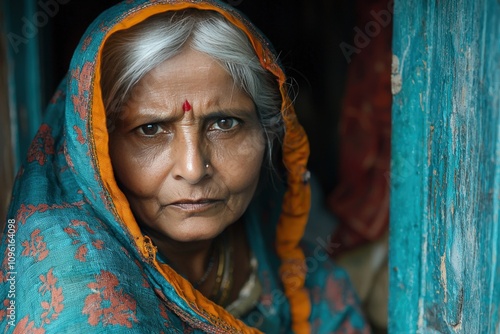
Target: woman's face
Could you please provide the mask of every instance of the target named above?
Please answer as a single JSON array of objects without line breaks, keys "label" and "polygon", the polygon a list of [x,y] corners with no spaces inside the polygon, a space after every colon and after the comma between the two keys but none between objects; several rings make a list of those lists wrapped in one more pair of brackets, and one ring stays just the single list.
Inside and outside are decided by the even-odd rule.
[{"label": "woman's face", "polygon": [[264,137],[253,102],[247,94],[235,85],[231,77],[218,63],[208,56],[189,49],[166,61],[146,75],[136,86],[113,131],[110,135],[110,154],[116,177],[129,202],[137,220],[155,235],[182,242],[197,241],[212,239],[241,217],[252,198],[257,186],[265,149]]}]

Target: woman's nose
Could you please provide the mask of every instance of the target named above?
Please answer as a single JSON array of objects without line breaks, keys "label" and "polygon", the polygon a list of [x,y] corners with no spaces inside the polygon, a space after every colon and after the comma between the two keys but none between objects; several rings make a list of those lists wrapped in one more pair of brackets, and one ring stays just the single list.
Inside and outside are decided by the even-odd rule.
[{"label": "woman's nose", "polygon": [[175,152],[173,156],[173,167],[172,171],[173,175],[176,180],[184,180],[190,184],[196,184],[209,175],[207,164],[209,163],[208,158],[208,149],[201,139],[194,135],[183,135],[177,138],[177,142],[174,148]]}]

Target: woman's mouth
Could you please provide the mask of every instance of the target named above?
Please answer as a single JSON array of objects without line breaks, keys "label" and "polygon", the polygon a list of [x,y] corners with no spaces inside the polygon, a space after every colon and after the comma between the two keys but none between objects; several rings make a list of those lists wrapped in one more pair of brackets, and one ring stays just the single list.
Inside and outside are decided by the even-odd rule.
[{"label": "woman's mouth", "polygon": [[202,212],[210,209],[222,203],[222,200],[218,199],[198,199],[194,200],[188,199],[183,199],[170,203],[168,206],[181,211],[193,213]]}]

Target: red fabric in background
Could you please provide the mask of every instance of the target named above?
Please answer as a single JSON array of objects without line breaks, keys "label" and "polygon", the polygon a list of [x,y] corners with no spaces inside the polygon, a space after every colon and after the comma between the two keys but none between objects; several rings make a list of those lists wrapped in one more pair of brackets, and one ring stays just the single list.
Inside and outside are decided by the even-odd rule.
[{"label": "red fabric in background", "polygon": [[340,141],[340,156],[339,183],[328,197],[328,206],[338,219],[340,224],[334,235],[332,242],[339,246],[337,254],[341,252],[380,238],[388,230],[389,218],[389,188],[391,113],[392,96],[391,92],[392,30],[393,0],[358,0],[356,4],[357,23],[354,29],[354,39],[348,46],[344,44],[344,53],[349,64],[345,95],[339,123]]}]

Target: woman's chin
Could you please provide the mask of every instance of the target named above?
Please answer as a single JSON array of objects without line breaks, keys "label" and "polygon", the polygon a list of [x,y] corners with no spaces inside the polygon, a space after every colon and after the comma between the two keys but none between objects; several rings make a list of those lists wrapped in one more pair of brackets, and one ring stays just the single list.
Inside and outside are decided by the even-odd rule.
[{"label": "woman's chin", "polygon": [[186,234],[182,233],[170,233],[169,238],[170,239],[177,242],[182,243],[186,243],[201,242],[211,240],[216,238],[220,233],[193,233],[190,231],[191,233]]},{"label": "woman's chin", "polygon": [[229,224],[222,224],[218,221],[210,222],[212,221],[196,222],[196,220],[190,219],[188,222],[184,222],[177,225],[176,227],[167,229],[162,232],[170,239],[174,241],[186,243],[193,242],[212,240],[222,233]]}]

